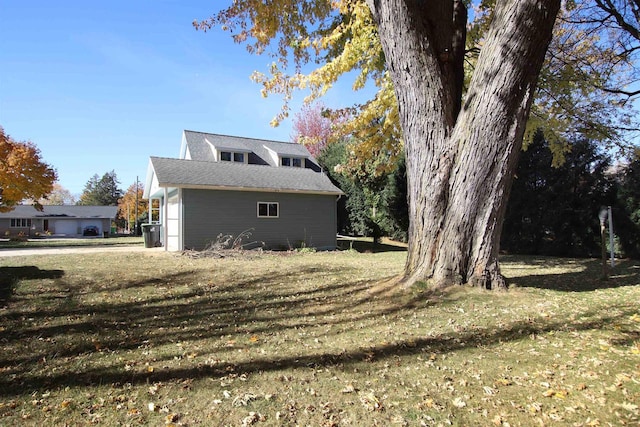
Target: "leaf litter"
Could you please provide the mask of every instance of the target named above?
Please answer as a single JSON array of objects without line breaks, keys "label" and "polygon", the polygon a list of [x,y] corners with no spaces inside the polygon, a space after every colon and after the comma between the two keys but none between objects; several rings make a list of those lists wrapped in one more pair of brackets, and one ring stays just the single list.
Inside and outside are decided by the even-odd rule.
[{"label": "leaf litter", "polygon": [[[502,266],[512,286],[508,293],[494,294],[461,287],[438,292],[418,288],[399,292],[389,287],[393,277],[402,271],[403,253],[360,254],[349,252],[282,255],[265,254],[219,259],[193,259],[165,254],[133,259],[119,254],[29,258],[41,270],[64,270],[64,276],[54,282],[36,279],[21,280],[2,313],[2,396],[0,400],[0,424],[209,425],[361,425],[440,425],[637,425],[640,376],[640,271],[631,263],[619,267],[632,272],[611,283],[594,283],[599,263],[586,260],[546,260],[506,257]],[[3,265],[23,265],[26,259],[2,260]],[[549,276],[564,282],[555,290]]]}]

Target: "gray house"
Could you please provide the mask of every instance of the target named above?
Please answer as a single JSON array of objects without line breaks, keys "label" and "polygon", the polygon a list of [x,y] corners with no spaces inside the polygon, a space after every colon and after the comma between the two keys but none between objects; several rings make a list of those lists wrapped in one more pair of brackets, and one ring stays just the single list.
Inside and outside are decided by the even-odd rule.
[{"label": "gray house", "polygon": [[0,213],[0,236],[15,236],[21,234],[25,236],[34,236],[40,234],[44,234],[60,236],[82,236],[85,230],[91,228],[93,234],[101,236],[106,232],[110,232],[112,222],[117,214],[117,206],[88,206],[66,205],[43,205],[43,211],[39,211],[30,205],[20,205],[8,212]]},{"label": "gray house", "polygon": [[150,219],[160,227],[160,239],[166,250],[202,249],[221,234],[237,236],[244,231],[251,230],[250,241],[261,242],[266,248],[281,249],[303,246],[321,248],[336,248],[336,200],[343,194],[340,189],[334,186],[304,146],[298,144],[187,131],[184,130],[179,158],[150,157],[143,197],[150,200]]}]

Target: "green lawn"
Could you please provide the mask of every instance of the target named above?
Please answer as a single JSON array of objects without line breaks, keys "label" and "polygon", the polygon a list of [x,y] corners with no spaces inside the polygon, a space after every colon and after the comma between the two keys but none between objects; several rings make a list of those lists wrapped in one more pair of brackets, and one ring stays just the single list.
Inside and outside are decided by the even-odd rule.
[{"label": "green lawn", "polygon": [[0,258],[0,425],[100,425],[415,426],[520,426],[560,425],[579,426],[638,425],[640,390],[640,262],[621,262],[608,282],[599,280],[600,264],[594,260],[506,257],[502,265],[511,285],[510,292],[496,293],[460,287],[441,292],[417,289],[399,292],[389,285],[403,267],[405,252],[362,252],[257,254],[219,259],[197,259],[155,251],[129,254],[116,253]]}]

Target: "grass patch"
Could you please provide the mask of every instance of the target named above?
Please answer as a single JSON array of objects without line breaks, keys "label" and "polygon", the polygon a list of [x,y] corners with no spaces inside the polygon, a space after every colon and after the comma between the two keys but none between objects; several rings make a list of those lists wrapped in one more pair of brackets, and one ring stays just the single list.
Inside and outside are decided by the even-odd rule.
[{"label": "grass patch", "polygon": [[47,238],[31,239],[27,241],[10,241],[7,239],[0,239],[0,249],[5,248],[45,248],[68,247],[82,247],[109,246],[138,245],[142,246],[144,242],[142,237],[110,237],[105,239],[101,237],[83,238]]},{"label": "grass patch", "polygon": [[342,253],[266,254],[244,258],[195,259],[164,253],[116,253],[0,258],[0,278],[9,277],[0,316],[0,425],[140,425],[302,425],[325,426],[362,425],[638,425],[640,392],[640,263],[620,263],[609,282],[598,281],[598,261],[523,258],[505,258],[503,269],[511,285],[510,292],[496,293],[460,287],[436,293],[423,288],[394,293],[390,280],[403,269],[404,252],[362,253],[350,251]]}]

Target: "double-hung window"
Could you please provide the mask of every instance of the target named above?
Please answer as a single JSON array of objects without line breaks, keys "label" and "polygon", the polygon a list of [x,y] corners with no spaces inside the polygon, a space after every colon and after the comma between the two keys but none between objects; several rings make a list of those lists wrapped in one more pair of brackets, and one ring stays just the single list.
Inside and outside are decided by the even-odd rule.
[{"label": "double-hung window", "polygon": [[258,202],[257,209],[257,214],[258,218],[279,218],[279,202]]}]

